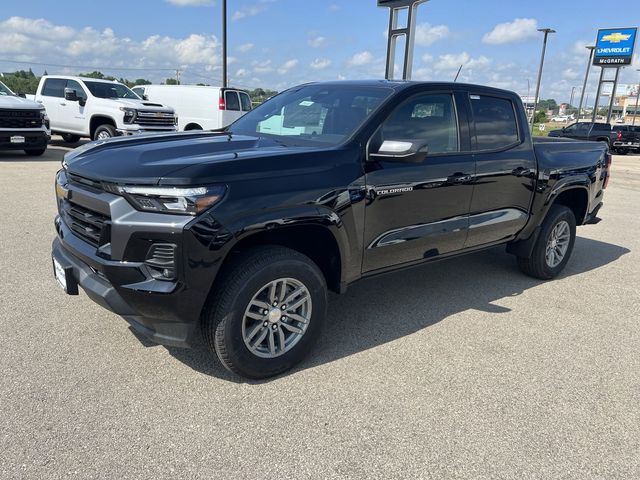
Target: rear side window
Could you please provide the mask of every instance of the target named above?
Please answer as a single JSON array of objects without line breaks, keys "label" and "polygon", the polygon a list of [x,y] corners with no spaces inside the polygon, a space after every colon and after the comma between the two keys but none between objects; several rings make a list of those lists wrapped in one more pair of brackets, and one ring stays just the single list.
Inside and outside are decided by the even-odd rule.
[{"label": "rear side window", "polygon": [[229,91],[225,91],[225,102],[226,110],[231,111],[240,111],[240,103],[239,98],[237,92]]},{"label": "rear side window", "polygon": [[474,95],[470,96],[473,115],[475,123],[477,143],[476,150],[493,150],[505,148],[515,144],[519,142],[518,128],[513,103],[509,100],[497,97]]},{"label": "rear side window", "polygon": [[593,130],[594,129],[595,130],[603,131],[607,131],[611,130],[611,126],[610,124],[596,123],[595,122]]},{"label": "rear side window", "polygon": [[67,83],[67,79],[46,79],[42,91],[42,95],[46,96],[64,98],[64,90]]},{"label": "rear side window", "polygon": [[242,110],[245,111],[249,111],[252,109],[252,105],[251,100],[248,94],[244,93],[240,93],[240,98],[242,106]]}]

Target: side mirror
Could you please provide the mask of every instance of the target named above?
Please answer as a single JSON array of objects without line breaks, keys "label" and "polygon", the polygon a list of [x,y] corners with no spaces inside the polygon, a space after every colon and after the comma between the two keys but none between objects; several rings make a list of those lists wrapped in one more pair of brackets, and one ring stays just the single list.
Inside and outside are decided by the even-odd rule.
[{"label": "side mirror", "polygon": [[148,95],[144,94],[143,93],[142,98],[143,100],[148,101],[149,99]]},{"label": "side mirror", "polygon": [[69,88],[65,88],[64,92],[64,96],[65,100],[70,101],[74,101],[72,102],[78,101],[78,98],[76,90]]},{"label": "side mirror", "polygon": [[370,157],[372,161],[386,161],[393,162],[420,163],[426,158],[428,150],[428,143],[425,141],[411,140],[384,140],[377,153],[370,153]]},{"label": "side mirror", "polygon": [[26,100],[26,94],[24,93],[18,93],[17,96],[21,98],[25,98]]}]

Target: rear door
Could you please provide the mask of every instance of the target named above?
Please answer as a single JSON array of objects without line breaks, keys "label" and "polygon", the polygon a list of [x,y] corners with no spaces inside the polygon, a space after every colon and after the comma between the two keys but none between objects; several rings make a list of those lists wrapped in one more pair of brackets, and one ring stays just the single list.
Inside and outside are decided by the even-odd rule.
[{"label": "rear door", "polygon": [[468,119],[466,110],[457,108],[457,100],[451,91],[419,93],[402,102],[387,118],[370,141],[369,153],[377,152],[383,141],[427,141],[428,154],[421,163],[407,163],[392,161],[367,162],[366,180],[368,195],[365,217],[365,251],[363,261],[363,272],[369,272],[438,256],[462,249],[467,235],[468,215],[473,188],[472,181],[475,169],[469,141]]},{"label": "rear door", "polygon": [[229,125],[242,116],[241,103],[238,91],[232,90],[225,90],[224,93],[225,106],[225,110],[223,111],[222,126],[225,127]]},{"label": "rear door", "polygon": [[532,147],[525,130],[527,126],[526,119],[511,96],[492,93],[472,93],[468,96],[472,115],[472,143],[475,154],[476,173],[469,217],[469,232],[465,247],[475,247],[504,241],[515,236],[526,224],[534,191],[536,175],[536,162]]}]

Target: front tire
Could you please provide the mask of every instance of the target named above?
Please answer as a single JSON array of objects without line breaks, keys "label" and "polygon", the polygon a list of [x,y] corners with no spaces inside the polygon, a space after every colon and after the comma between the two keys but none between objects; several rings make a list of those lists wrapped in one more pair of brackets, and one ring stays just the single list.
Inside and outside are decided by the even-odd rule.
[{"label": "front tire", "polygon": [[544,220],[537,240],[530,257],[526,258],[518,257],[518,265],[524,273],[535,278],[546,280],[554,278],[563,270],[569,260],[574,246],[576,234],[576,221],[573,211],[564,205],[553,205]]},{"label": "front tire", "polygon": [[106,140],[116,136],[116,131],[114,126],[108,124],[104,124],[97,127],[94,133],[93,140]]},{"label": "front tire", "polygon": [[70,144],[74,144],[80,141],[80,137],[81,136],[72,134],[66,134],[66,133],[61,135],[64,142]]},{"label": "front tire", "polygon": [[301,361],[318,339],[325,321],[327,305],[327,287],[323,274],[315,263],[297,251],[277,246],[261,247],[245,252],[226,269],[216,287],[211,305],[206,310],[203,319],[203,329],[206,342],[227,369],[241,376],[256,379],[268,378],[288,370]]},{"label": "front tire", "polygon": [[46,146],[41,148],[35,149],[26,149],[24,150],[27,156],[41,156],[46,152],[47,148]]}]

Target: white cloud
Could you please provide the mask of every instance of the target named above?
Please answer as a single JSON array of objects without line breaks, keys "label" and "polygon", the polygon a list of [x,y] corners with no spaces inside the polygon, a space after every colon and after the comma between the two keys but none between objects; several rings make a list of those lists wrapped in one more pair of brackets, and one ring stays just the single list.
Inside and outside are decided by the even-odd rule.
[{"label": "white cloud", "polygon": [[282,64],[278,69],[278,73],[282,75],[285,74],[298,65],[299,61],[299,60],[295,59],[291,59]]},{"label": "white cloud", "polygon": [[311,68],[317,70],[321,70],[326,68],[330,66],[332,62],[328,59],[324,58],[316,58],[310,65]]},{"label": "white cloud", "polygon": [[433,67],[437,71],[457,70],[462,64],[464,70],[481,69],[488,67],[491,62],[487,57],[483,56],[472,58],[466,51],[459,54],[447,54],[439,56]]},{"label": "white cloud", "polygon": [[563,78],[569,80],[573,80],[577,79],[580,75],[580,73],[571,68],[566,68],[568,69],[563,70],[562,75]]},{"label": "white cloud", "polygon": [[374,59],[372,53],[368,51],[365,51],[354,54],[348,62],[352,66],[360,66],[370,64]]},{"label": "white cloud", "polygon": [[503,44],[519,42],[534,38],[538,36],[537,27],[538,29],[538,23],[536,19],[526,18],[518,18],[511,22],[502,23],[495,26],[492,31],[484,35],[483,42],[489,44]]},{"label": "white cloud", "polygon": [[235,21],[248,17],[257,15],[263,12],[268,8],[268,4],[272,3],[276,0],[260,0],[259,2],[254,4],[248,5],[240,9],[241,10],[236,10],[232,16],[232,20]]},{"label": "white cloud", "polygon": [[168,3],[178,6],[209,6],[214,4],[213,0],[164,0]]},{"label": "white cloud", "polygon": [[308,44],[313,48],[319,48],[325,45],[326,43],[326,38],[322,36],[316,36],[310,39],[309,38]]},{"label": "white cloud", "polygon": [[252,43],[246,43],[238,46],[236,49],[241,52],[244,53],[248,52],[253,49],[255,45]]},{"label": "white cloud", "polygon": [[336,12],[340,10],[342,8],[337,4],[331,4],[328,8],[330,12]]},{"label": "white cloud", "polygon": [[235,76],[237,78],[243,78],[247,77],[250,73],[247,69],[241,68],[236,71]]},{"label": "white cloud", "polygon": [[428,23],[425,23],[417,25],[416,30],[415,43],[419,46],[429,46],[438,41],[446,38],[450,36],[450,29],[445,25],[439,25],[433,26]]},{"label": "white cloud", "polygon": [[274,71],[274,69],[272,66],[272,61],[270,60],[266,60],[261,62],[260,61],[256,61],[252,62],[252,68],[254,73],[270,73]]}]

